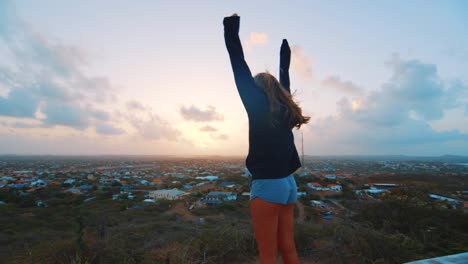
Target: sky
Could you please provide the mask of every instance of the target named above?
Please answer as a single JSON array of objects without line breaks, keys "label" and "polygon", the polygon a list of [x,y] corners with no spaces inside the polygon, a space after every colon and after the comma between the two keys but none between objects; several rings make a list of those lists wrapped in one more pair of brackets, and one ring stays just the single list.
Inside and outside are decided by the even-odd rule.
[{"label": "sky", "polygon": [[304,137],[304,152],[308,155],[468,155],[468,20],[468,3],[462,0],[432,1],[278,1],[216,1],[138,1],[106,0],[100,1],[0,0],[0,154],[99,155],[103,154],[162,155],[248,155],[248,119],[236,89],[223,37],[222,18],[237,12],[241,18],[240,35],[248,65],[253,73],[268,71],[277,76],[281,41],[285,37],[291,45],[292,55],[290,74],[294,99],[311,119],[310,123],[293,130],[297,148],[301,153],[301,138]]}]

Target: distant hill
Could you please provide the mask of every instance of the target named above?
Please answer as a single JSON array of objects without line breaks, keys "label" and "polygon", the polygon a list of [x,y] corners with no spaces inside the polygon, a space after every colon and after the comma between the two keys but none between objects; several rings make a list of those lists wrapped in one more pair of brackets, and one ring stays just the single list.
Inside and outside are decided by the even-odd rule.
[{"label": "distant hill", "polygon": [[319,156],[305,155],[305,160],[362,160],[362,161],[366,160],[377,161],[381,160],[396,161],[423,161],[430,162],[430,161],[434,162],[457,163],[468,163],[468,156],[447,155],[437,156],[418,156],[396,155],[335,155]]},{"label": "distant hill", "polygon": [[10,154],[6,155],[0,155],[0,160],[164,160],[177,158],[177,156],[171,155],[23,155]]}]

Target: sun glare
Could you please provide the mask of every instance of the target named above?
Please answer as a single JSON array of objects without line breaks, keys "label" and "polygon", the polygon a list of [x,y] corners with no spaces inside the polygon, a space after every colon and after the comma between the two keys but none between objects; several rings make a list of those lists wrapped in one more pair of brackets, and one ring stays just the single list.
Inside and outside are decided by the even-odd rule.
[{"label": "sun glare", "polygon": [[353,111],[355,111],[363,108],[363,106],[362,101],[358,100],[352,100],[351,105]]}]

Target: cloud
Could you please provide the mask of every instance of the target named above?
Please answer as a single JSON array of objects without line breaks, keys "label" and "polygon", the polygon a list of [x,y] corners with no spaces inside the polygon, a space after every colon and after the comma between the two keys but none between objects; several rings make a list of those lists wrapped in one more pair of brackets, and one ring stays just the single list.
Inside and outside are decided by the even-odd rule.
[{"label": "cloud", "polygon": [[301,80],[306,81],[311,80],[312,78],[312,64],[311,60],[302,47],[297,45],[293,45],[292,47],[291,45],[291,67],[292,71],[298,75]]},{"label": "cloud", "polygon": [[205,125],[205,126],[199,128],[200,131],[205,132],[214,132],[218,131],[218,129],[209,125]]},{"label": "cloud", "polygon": [[132,119],[131,123],[138,131],[141,136],[146,139],[152,140],[156,140],[165,139],[171,141],[178,141],[178,140],[182,134],[181,131],[175,128],[169,123],[161,118],[157,115],[151,114],[148,120],[138,119]]},{"label": "cloud", "polygon": [[30,123],[24,122],[7,122],[1,121],[0,124],[1,126],[13,128],[21,128],[19,129],[26,128],[33,128],[37,127],[37,124]]},{"label": "cloud", "polygon": [[111,119],[111,116],[109,112],[104,111],[97,109],[96,109],[90,105],[87,106],[87,111],[88,111],[90,116],[92,116],[95,120],[102,121],[107,121]]},{"label": "cloud", "polygon": [[207,132],[211,132],[210,135],[210,137],[214,140],[226,140],[230,137],[226,134],[222,133],[215,133],[219,130],[218,129],[209,125],[205,125],[205,126],[199,128],[200,131]]},{"label": "cloud", "polygon": [[87,128],[89,125],[89,121],[86,114],[84,109],[76,105],[70,104],[65,103],[57,100],[58,101],[48,101],[42,111],[46,116],[44,123],[48,125],[61,125],[81,129]]},{"label": "cloud", "polygon": [[211,106],[207,106],[208,110],[202,110],[199,108],[193,105],[189,107],[182,106],[179,111],[182,117],[186,120],[188,120],[196,122],[203,122],[220,121],[224,120],[224,116],[216,111],[215,107]]},{"label": "cloud", "polygon": [[467,87],[458,81],[444,81],[438,75],[436,65],[424,63],[417,60],[402,60],[395,56],[392,60],[387,63],[392,72],[392,76],[387,82],[383,84],[381,90],[370,93],[363,101],[363,107],[358,111],[347,113],[347,117],[364,122],[390,126],[404,121],[410,117],[409,113],[412,112],[425,121],[438,120],[442,118],[445,109],[451,109],[462,106],[466,97]]},{"label": "cloud", "polygon": [[35,96],[26,90],[21,89],[17,89],[10,92],[6,98],[0,97],[0,115],[23,118],[21,117],[33,117],[39,104],[39,99]]},{"label": "cloud", "polygon": [[327,88],[331,88],[341,93],[352,95],[356,95],[358,96],[363,94],[363,89],[352,82],[350,81],[343,81],[337,76],[331,76],[321,81],[321,85]]},{"label": "cloud", "polygon": [[[0,86],[7,88],[8,92],[5,96],[0,96],[0,116],[20,118],[37,118],[36,113],[40,110],[42,118],[36,120],[43,121],[36,127],[45,127],[58,125],[70,127],[77,129],[83,129],[93,126],[102,126],[99,122],[107,121],[112,118],[110,113],[98,108],[107,103],[115,101],[114,89],[107,78],[100,76],[88,76],[81,71],[81,67],[86,63],[86,57],[82,51],[75,47],[50,42],[46,37],[32,31],[30,26],[17,17],[14,6],[11,1],[0,1],[0,50],[4,51],[4,57],[0,63]],[[103,131],[105,135],[110,129],[96,127],[96,131]]]},{"label": "cloud", "polygon": [[124,134],[125,132],[123,129],[117,128],[109,124],[104,123],[100,123],[95,126],[96,128],[96,132],[100,134],[111,135],[117,135]]},{"label": "cloud", "polygon": [[227,140],[229,138],[227,134],[215,133],[211,133],[211,135],[210,135],[212,139],[217,140]]},{"label": "cloud", "polygon": [[151,109],[143,107],[141,104],[137,103],[135,104],[131,103],[126,106],[135,107],[139,109],[143,108],[145,109],[139,112],[131,111],[124,115],[124,119],[135,129],[139,135],[145,139],[152,140],[162,140],[175,141],[187,143],[191,144],[192,143],[182,137],[182,132],[167,121],[162,118],[158,114],[153,113]]},{"label": "cloud", "polygon": [[268,36],[266,33],[256,32],[251,32],[251,33],[248,39],[244,41],[244,49],[247,51],[251,51],[254,46],[259,46],[266,45],[268,42]]},{"label": "cloud", "polygon": [[252,44],[257,45],[266,45],[268,41],[268,36],[266,33],[256,32],[252,32],[249,40]]},{"label": "cloud", "polygon": [[[7,92],[4,96],[0,96],[0,116],[19,118],[35,122],[2,122],[4,126],[23,129],[34,128],[50,128],[56,126],[64,126],[80,130],[94,127],[97,134],[116,135],[126,134],[125,130],[114,125],[118,123],[133,127],[140,137],[150,140],[165,140],[192,143],[182,138],[182,132],[135,100],[127,101],[126,106],[129,114],[118,112],[112,113],[106,108],[111,104],[115,104],[117,100],[113,86],[107,78],[102,76],[89,76],[81,70],[88,62],[84,52],[75,47],[51,42],[45,37],[32,31],[30,26],[22,22],[16,15],[14,7],[10,1],[0,1],[0,52],[5,53],[5,59],[0,60],[0,87],[6,87]],[[215,112],[213,107],[201,112],[199,118],[210,118],[218,120],[223,117]]]},{"label": "cloud", "polygon": [[439,77],[436,65],[426,63],[416,60],[404,60],[394,56],[387,64],[392,73],[390,79],[382,85],[380,90],[374,91],[354,101],[344,97],[337,103],[338,115],[320,119],[307,126],[310,130],[310,136],[309,141],[313,142],[315,150],[331,151],[332,148],[337,153],[348,151],[352,153],[372,153],[389,154],[385,151],[410,151],[416,146],[427,145],[459,141],[468,146],[468,135],[455,130],[443,131],[435,131],[428,122],[443,119],[445,110],[466,107],[468,87],[457,80],[444,80]]},{"label": "cloud", "polygon": [[133,101],[128,101],[126,104],[127,108],[132,111],[145,111],[146,109],[146,107],[145,107],[139,102],[132,100]]}]

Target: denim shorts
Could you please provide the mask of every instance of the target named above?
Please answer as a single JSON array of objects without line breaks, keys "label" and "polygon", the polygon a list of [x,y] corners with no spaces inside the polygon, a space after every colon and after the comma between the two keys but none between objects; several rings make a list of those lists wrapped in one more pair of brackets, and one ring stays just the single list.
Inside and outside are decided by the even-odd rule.
[{"label": "denim shorts", "polygon": [[290,175],[284,178],[274,179],[254,179],[251,184],[250,201],[257,197],[269,202],[281,204],[289,204],[297,202],[297,186],[293,175]]}]

